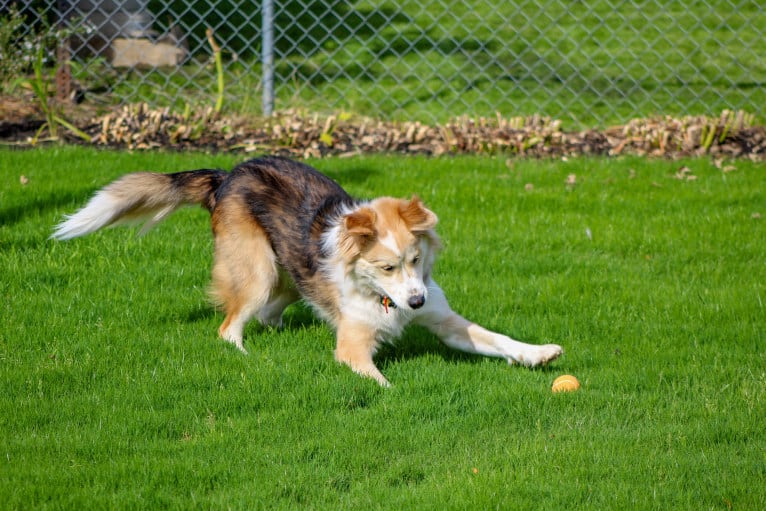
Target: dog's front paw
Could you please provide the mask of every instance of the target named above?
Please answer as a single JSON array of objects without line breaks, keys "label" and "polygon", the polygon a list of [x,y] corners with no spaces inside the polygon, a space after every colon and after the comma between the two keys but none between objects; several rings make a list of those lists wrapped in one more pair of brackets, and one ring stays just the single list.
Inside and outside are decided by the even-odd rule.
[{"label": "dog's front paw", "polygon": [[553,360],[554,360],[563,354],[563,349],[561,346],[553,344],[547,344],[547,345],[540,346],[538,361],[534,365],[544,365]]},{"label": "dog's front paw", "polygon": [[530,346],[529,349],[515,356],[508,358],[509,364],[515,364],[517,363],[529,367],[534,367],[547,364],[549,362],[557,358],[563,354],[563,349],[561,346],[553,344],[546,344],[548,345]]}]

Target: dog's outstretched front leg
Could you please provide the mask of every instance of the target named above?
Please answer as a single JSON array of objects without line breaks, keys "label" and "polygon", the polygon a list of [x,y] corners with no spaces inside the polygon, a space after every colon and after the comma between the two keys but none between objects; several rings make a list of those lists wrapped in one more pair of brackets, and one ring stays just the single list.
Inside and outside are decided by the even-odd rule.
[{"label": "dog's outstretched front leg", "polygon": [[464,318],[451,310],[442,290],[434,283],[430,283],[429,288],[429,299],[421,314],[414,321],[426,327],[438,336],[444,344],[462,351],[488,356],[504,358],[510,363],[516,363],[530,367],[541,365],[557,358],[563,353],[563,349],[556,344],[536,345],[528,344],[512,339],[508,336],[490,331]]},{"label": "dog's outstretched front leg", "polygon": [[373,360],[378,344],[375,330],[365,324],[346,320],[341,320],[338,325],[337,332],[337,341],[335,353],[336,360],[347,365],[358,374],[375,379],[379,384],[385,387],[391,386],[388,381],[375,365]]}]

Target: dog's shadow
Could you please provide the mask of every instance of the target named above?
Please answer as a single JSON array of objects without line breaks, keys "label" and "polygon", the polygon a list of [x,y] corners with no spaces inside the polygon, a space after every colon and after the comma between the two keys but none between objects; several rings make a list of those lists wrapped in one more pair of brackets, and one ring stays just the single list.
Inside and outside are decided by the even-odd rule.
[{"label": "dog's shadow", "polygon": [[[479,363],[488,357],[456,350],[445,345],[433,334],[423,327],[417,326],[409,326],[402,336],[390,343],[383,343],[375,356],[375,361],[379,368],[405,361],[418,359],[431,356],[436,356],[448,363]],[[302,302],[298,302],[288,307],[283,317],[283,325],[280,330],[286,333],[323,324],[325,328],[331,329],[323,321],[317,318],[310,306]],[[216,316],[223,317],[221,313],[211,306],[201,305],[190,310],[186,315],[186,320],[190,322],[206,321]],[[253,321],[246,332],[245,336],[257,334],[258,329],[268,328]],[[548,366],[542,366],[534,370],[548,370]]]},{"label": "dog's shadow", "polygon": [[[300,302],[288,306],[283,317],[283,325],[281,330],[286,331],[296,330],[312,326],[318,324],[324,324],[313,313],[310,307]],[[223,321],[224,316],[223,312],[212,305],[204,303],[196,306],[188,310],[183,317],[188,323],[204,322],[216,317]],[[246,335],[253,328],[255,332],[259,329],[270,328],[259,324],[257,320],[253,319],[247,326]]]},{"label": "dog's shadow", "polygon": [[356,165],[351,167],[343,169],[322,170],[326,175],[338,183],[342,183],[346,186],[355,185],[362,185],[368,182],[370,178],[380,173],[378,170],[371,166],[366,165],[362,166]]},{"label": "dog's shadow", "polygon": [[[436,355],[449,362],[476,362],[486,357],[454,350],[441,343],[437,337],[424,328],[417,326],[409,326],[402,336],[389,343],[383,343],[375,356],[375,361],[379,366],[383,366],[400,361],[416,359],[427,356]],[[298,302],[287,309],[284,316],[283,330],[288,332],[292,329],[298,329],[320,325],[330,330],[326,323],[317,318],[310,307],[302,302]]]}]

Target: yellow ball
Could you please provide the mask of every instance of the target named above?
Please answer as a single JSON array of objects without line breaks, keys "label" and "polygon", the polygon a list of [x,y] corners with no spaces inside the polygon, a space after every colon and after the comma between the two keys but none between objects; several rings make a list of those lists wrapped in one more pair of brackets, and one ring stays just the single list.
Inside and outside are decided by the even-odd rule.
[{"label": "yellow ball", "polygon": [[576,377],[569,375],[562,375],[555,379],[552,385],[552,390],[554,393],[563,392],[569,392],[579,390],[580,384]]}]

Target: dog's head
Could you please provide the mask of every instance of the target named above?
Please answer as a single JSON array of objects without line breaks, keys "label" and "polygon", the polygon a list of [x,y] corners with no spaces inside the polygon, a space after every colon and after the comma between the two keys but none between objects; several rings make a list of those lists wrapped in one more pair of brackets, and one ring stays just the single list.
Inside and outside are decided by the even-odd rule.
[{"label": "dog's head", "polygon": [[427,284],[440,241],[434,230],[438,217],[425,207],[418,197],[414,196],[410,201],[390,198],[379,198],[345,215],[340,226],[340,248],[342,257],[346,260],[348,275],[361,285],[393,302],[394,306],[404,309],[417,309],[423,306],[427,299]]}]

